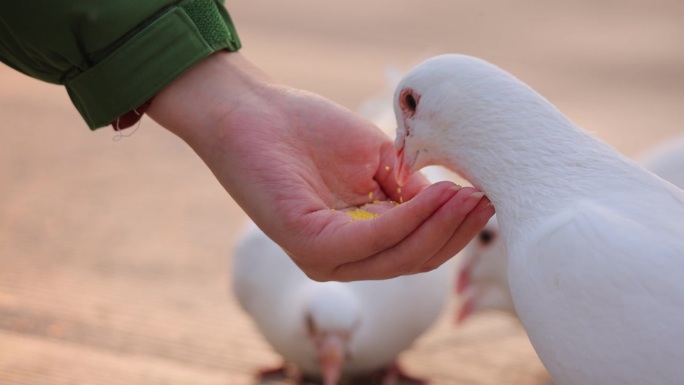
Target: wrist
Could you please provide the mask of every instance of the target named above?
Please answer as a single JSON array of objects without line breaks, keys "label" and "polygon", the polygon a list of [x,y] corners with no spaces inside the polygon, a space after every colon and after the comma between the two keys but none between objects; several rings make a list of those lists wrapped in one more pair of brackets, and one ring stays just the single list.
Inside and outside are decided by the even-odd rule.
[{"label": "wrist", "polygon": [[253,65],[238,52],[221,51],[211,55],[188,70],[156,95],[147,114],[164,127],[184,140],[194,148],[201,140],[211,140],[217,129],[223,130],[232,121],[231,116],[234,111],[252,101],[274,82],[263,72]]},{"label": "wrist", "polygon": [[278,133],[274,128],[285,120],[281,114],[286,88],[276,82],[252,64],[238,52],[219,52],[200,62],[162,90],[153,100],[147,113],[151,118],[186,142],[203,160],[228,192],[244,209],[252,214],[247,202],[254,201],[254,192],[244,188],[255,183],[249,178],[255,154],[266,154]]}]

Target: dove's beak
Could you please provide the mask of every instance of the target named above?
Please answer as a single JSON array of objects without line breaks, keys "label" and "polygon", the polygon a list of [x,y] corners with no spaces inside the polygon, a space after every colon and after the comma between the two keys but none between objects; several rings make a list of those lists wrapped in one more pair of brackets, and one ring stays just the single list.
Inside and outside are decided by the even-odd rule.
[{"label": "dove's beak", "polygon": [[471,282],[470,266],[466,266],[460,270],[458,276],[456,283],[456,293],[460,295],[464,293],[470,286]]},{"label": "dove's beak", "polygon": [[318,357],[324,385],[335,385],[339,382],[346,359],[346,353],[347,343],[344,336],[334,333],[330,333],[325,335],[318,348]]},{"label": "dove's beak", "polygon": [[454,320],[456,324],[461,324],[473,313],[474,309],[474,299],[471,297],[469,297],[463,301],[459,307],[456,313],[455,320]]},{"label": "dove's beak", "polygon": [[397,148],[397,156],[395,164],[395,176],[398,183],[401,187],[407,183],[410,176],[414,171],[413,169],[415,165],[416,156],[411,157],[407,158],[405,152],[405,146],[403,140]]},{"label": "dove's beak", "polygon": [[471,285],[471,271],[472,265],[468,264],[459,271],[456,286],[456,292],[461,298],[461,303],[456,313],[455,321],[458,325],[462,323],[470,316],[474,309],[475,294],[472,286]]}]

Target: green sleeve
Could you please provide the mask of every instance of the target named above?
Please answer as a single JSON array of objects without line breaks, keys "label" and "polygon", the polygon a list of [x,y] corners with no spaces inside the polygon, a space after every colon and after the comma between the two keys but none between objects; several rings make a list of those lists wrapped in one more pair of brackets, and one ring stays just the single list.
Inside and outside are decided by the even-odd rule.
[{"label": "green sleeve", "polygon": [[106,126],[121,116],[143,104],[184,71],[214,52],[225,49],[236,52],[240,47],[239,38],[228,13],[220,0],[0,0],[0,61],[28,75],[48,82],[65,85],[70,98],[91,129]]}]

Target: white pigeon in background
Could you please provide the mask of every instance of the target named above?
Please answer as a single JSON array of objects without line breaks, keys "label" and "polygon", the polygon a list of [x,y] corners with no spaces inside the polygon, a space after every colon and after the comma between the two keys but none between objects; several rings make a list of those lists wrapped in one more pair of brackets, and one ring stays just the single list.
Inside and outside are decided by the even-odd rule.
[{"label": "white pigeon in background", "polygon": [[402,79],[395,94],[395,108],[398,124],[396,140],[398,181],[405,181],[412,172],[431,164],[440,164],[457,172],[487,194],[494,205],[508,256],[510,288],[518,315],[538,355],[558,385],[684,384],[684,193],[573,124],[546,99],[508,73],[480,59],[462,55],[445,55],[426,60]]},{"label": "white pigeon in background", "polygon": [[640,154],[637,158],[639,162],[652,172],[682,189],[684,189],[684,134],[676,137],[670,138]]},{"label": "white pigeon in background", "polygon": [[[517,318],[510,291],[508,280],[508,259],[495,215],[474,240],[470,242],[460,255],[457,270],[457,293],[460,299],[456,317],[458,322],[462,322],[470,316],[482,311],[491,310],[503,311]],[[636,159],[642,166],[681,189],[684,189],[684,136],[677,136],[666,140],[642,153]]]},{"label": "white pigeon in background", "polygon": [[480,232],[463,250],[459,255],[456,278],[456,291],[458,302],[455,319],[457,323],[461,323],[474,314],[491,309],[505,312],[517,318],[510,290],[508,279],[508,258],[499,231],[498,224],[495,214]]},{"label": "white pigeon in background", "polygon": [[324,385],[336,385],[340,379],[381,375],[383,385],[398,383],[423,383],[402,373],[397,364],[397,356],[412,345],[416,339],[428,330],[442,312],[453,286],[454,263],[449,262],[430,272],[378,281],[336,282],[317,282],[310,279],[297,267],[286,253],[252,223],[239,239],[235,249],[232,270],[233,291],[240,305],[252,319],[265,339],[284,360],[298,368],[305,378],[322,378]]}]

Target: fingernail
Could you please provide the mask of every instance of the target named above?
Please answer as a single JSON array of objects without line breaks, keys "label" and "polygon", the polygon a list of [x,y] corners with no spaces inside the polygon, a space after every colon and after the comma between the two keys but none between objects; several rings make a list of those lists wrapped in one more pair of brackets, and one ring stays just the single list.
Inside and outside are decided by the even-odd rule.
[{"label": "fingernail", "polygon": [[455,185],[450,187],[451,190],[457,191],[461,189],[462,187],[461,185],[455,184]]},{"label": "fingernail", "polygon": [[480,191],[473,193],[469,196],[476,199],[480,199],[485,196],[485,193],[483,192],[478,192]]}]

